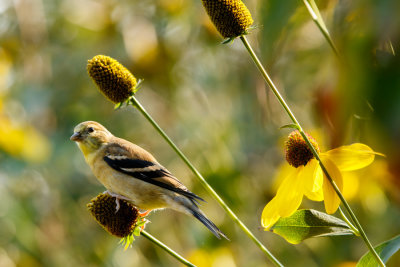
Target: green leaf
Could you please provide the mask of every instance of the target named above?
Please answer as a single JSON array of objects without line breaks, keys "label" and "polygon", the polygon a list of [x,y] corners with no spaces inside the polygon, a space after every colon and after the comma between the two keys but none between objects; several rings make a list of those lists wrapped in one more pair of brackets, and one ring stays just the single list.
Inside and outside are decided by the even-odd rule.
[{"label": "green leaf", "polygon": [[282,126],[281,125],[280,129],[289,128],[300,130],[300,129],[299,125],[295,124],[290,124]]},{"label": "green leaf", "polygon": [[279,219],[278,222],[271,227],[270,231],[275,233],[283,237],[290,243],[297,244],[306,239],[314,237],[345,235],[350,235],[354,234],[350,227],[343,221],[333,216],[314,210],[299,210],[289,217]]},{"label": "green leaf", "polygon": [[123,105],[123,102],[121,102],[116,104],[115,103],[114,110],[120,109]]},{"label": "green leaf", "polygon": [[231,38],[226,38],[222,43],[222,44],[226,44],[233,43],[233,42],[236,37],[229,37]]},{"label": "green leaf", "polygon": [[133,88],[133,92],[132,95],[134,95],[141,87],[144,80],[145,79],[138,79],[136,86]]},{"label": "green leaf", "polygon": [[320,11],[314,0],[310,0],[309,2],[312,8],[312,9],[315,13],[317,17],[318,22],[319,22],[324,30],[329,34],[328,30],[322,17],[320,13]]},{"label": "green leaf", "polygon": [[124,251],[126,251],[130,246],[131,248],[134,240],[135,240],[132,233],[130,234],[129,235],[125,237],[120,240],[119,244],[122,244],[124,247]]},{"label": "green leaf", "polygon": [[[379,256],[383,261],[385,264],[390,258],[390,257],[400,249],[400,235],[399,235],[390,240],[384,242],[375,247],[375,249]],[[373,256],[369,251],[368,253],[364,254],[357,264],[357,267],[365,267],[378,266],[377,262]]]}]

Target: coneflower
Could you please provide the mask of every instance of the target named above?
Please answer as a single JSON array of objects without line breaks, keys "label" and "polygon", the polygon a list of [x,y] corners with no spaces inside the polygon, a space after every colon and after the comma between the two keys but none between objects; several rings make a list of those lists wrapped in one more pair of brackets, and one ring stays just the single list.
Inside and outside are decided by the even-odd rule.
[{"label": "coneflower", "polygon": [[102,93],[103,95],[115,104],[123,102],[131,96],[134,91],[137,84],[137,80],[132,73],[116,60],[110,57],[102,55],[97,55],[88,61],[87,70],[89,75]]},{"label": "coneflower", "polygon": [[211,20],[221,35],[225,38],[231,39],[242,35],[247,33],[247,29],[253,24],[253,20],[251,14],[247,8],[241,0],[202,0],[203,5],[205,9]]},{"label": "coneflower", "polygon": [[120,209],[116,212],[116,199],[107,194],[103,193],[96,196],[98,197],[92,199],[90,203],[87,204],[88,209],[97,222],[107,231],[111,234],[118,237],[124,238],[131,234],[135,228],[137,222],[139,217],[139,213],[138,209],[128,202],[124,200],[119,200],[120,204]]}]

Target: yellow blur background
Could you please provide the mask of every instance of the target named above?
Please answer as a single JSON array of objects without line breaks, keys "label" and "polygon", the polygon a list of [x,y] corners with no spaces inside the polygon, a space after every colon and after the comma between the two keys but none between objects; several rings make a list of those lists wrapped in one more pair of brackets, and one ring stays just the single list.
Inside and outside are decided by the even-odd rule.
[{"label": "yellow blur background", "polygon": [[[86,72],[87,60],[98,54],[108,55],[120,61],[138,78],[145,79],[136,97],[243,221],[283,264],[290,266],[352,266],[368,250],[358,237],[313,238],[294,246],[275,234],[261,230],[260,218],[263,207],[275,194],[275,177],[284,160],[283,143],[290,130],[278,128],[291,122],[266,86],[240,41],[225,45],[207,16],[199,0],[0,0],[0,266],[180,266],[176,260],[142,237],[136,238],[132,248],[124,251],[117,238],[110,236],[92,219],[85,205],[104,189],[92,175],[76,145],[69,140],[74,126],[84,120],[95,120],[103,124],[114,134],[134,142],[151,152],[192,191],[206,199],[202,209],[232,241],[218,240],[193,218],[168,210],[151,213],[146,230],[198,266],[272,266],[259,249],[245,236],[203,188],[188,169],[139,112],[130,107],[117,110],[98,91]],[[400,21],[398,0],[316,1],[341,55],[339,61],[310,17],[302,1],[288,0],[245,0],[257,27],[247,36],[272,78],[306,130],[318,133],[324,150],[355,142],[361,142],[386,155],[362,171],[351,173],[345,181],[345,193],[372,242],[377,244],[399,234],[400,202]],[[323,204],[304,200],[302,207],[323,210]],[[387,266],[400,266],[400,256],[395,256]]]}]

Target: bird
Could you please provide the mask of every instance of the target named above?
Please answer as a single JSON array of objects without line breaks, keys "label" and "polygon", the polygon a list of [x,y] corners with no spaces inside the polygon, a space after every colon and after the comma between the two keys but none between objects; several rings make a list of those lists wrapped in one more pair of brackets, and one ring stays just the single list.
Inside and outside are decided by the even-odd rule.
[{"label": "bird", "polygon": [[226,236],[199,208],[199,201],[204,201],[203,199],[190,191],[174,176],[164,167],[158,163],[154,156],[141,147],[126,140],[115,136],[102,125],[94,121],[86,121],[79,123],[74,129],[74,133],[69,139],[76,142],[90,168],[95,176],[106,189],[109,195],[116,198],[116,213],[119,208],[119,200],[124,200],[128,201],[141,210],[146,210],[145,215],[152,210],[162,209],[167,208],[193,216],[206,226],[219,240],[222,237],[229,240]]}]

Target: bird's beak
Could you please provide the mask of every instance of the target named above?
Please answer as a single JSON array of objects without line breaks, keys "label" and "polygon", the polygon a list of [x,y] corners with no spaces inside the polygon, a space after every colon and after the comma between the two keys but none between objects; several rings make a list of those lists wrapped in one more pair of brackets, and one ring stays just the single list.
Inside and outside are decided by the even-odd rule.
[{"label": "bird's beak", "polygon": [[82,140],[82,137],[79,132],[75,132],[70,138],[70,140],[77,142]]}]

